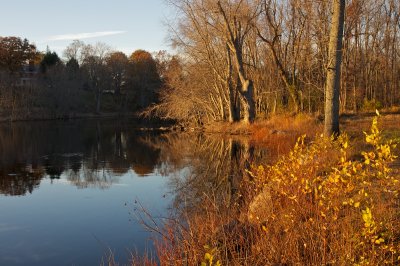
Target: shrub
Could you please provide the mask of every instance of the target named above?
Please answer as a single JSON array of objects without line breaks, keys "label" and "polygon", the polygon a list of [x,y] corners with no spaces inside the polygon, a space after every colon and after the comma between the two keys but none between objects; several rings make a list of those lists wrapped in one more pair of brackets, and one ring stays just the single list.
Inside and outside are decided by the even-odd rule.
[{"label": "shrub", "polygon": [[369,100],[366,98],[364,98],[362,105],[362,110],[367,111],[373,111],[377,109],[382,109],[383,106],[381,102],[375,99]]},{"label": "shrub", "polygon": [[399,233],[398,176],[393,175],[389,165],[395,158],[393,151],[395,144],[391,141],[383,142],[377,125],[378,121],[376,117],[372,122],[371,132],[365,134],[365,141],[370,145],[371,150],[362,152],[362,161],[349,160],[348,156],[350,144],[347,137],[343,135],[336,141],[319,136],[309,145],[304,144],[304,137],[300,138],[292,151],[272,166],[259,166],[254,173],[254,188],[257,192],[268,189],[271,201],[264,204],[271,204],[273,210],[262,217],[258,217],[261,226],[265,233],[263,238],[258,238],[256,245],[267,248],[261,254],[265,263],[283,263],[309,265],[333,264],[376,265],[389,264],[396,265],[400,263]]}]

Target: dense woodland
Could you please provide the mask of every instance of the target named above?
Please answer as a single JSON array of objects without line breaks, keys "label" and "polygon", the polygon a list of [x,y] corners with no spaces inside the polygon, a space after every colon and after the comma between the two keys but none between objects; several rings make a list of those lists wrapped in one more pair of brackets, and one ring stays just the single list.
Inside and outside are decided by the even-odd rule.
[{"label": "dense woodland", "polygon": [[[0,102],[2,116],[11,111],[16,118],[19,113],[51,112],[60,116],[89,112],[139,112],[146,115],[202,124],[213,121],[236,121],[283,112],[297,113],[301,112],[324,113],[325,85],[328,62],[329,31],[332,14],[332,1],[266,0],[224,1],[204,0],[169,0],[177,15],[168,22],[170,40],[176,54],[172,55],[165,52],[151,54],[142,50],[136,51],[129,57],[121,52],[113,51],[105,44],[89,45],[76,40],[64,50],[63,60],[53,52],[38,53],[31,42],[15,37],[3,37],[0,41],[0,67],[1,71]],[[340,112],[355,112],[398,106],[400,101],[400,3],[395,0],[346,0],[340,85]],[[28,87],[18,85],[22,68],[28,61],[32,66],[40,66],[40,74],[37,82]]]}]

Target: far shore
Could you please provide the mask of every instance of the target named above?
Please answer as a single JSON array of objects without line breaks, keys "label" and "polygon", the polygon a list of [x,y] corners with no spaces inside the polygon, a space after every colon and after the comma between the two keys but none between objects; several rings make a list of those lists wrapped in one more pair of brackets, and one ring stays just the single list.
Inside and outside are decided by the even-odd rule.
[{"label": "far shore", "polygon": [[[187,125],[174,121],[168,121],[160,119],[144,118],[133,112],[126,113],[114,112],[104,112],[99,114],[93,113],[75,113],[56,115],[58,114],[44,114],[24,115],[13,117],[0,115],[0,123],[28,122],[43,121],[71,121],[83,119],[120,119],[129,120],[137,123],[137,130],[146,131],[171,131],[202,132],[210,134],[239,135],[252,135],[262,128],[266,129],[271,134],[286,135],[294,132],[293,127],[294,123],[304,130],[305,125],[312,126],[314,132],[316,128],[315,125],[319,124],[321,127],[323,123],[323,118],[321,115],[301,113],[296,115],[290,114],[279,114],[264,118],[257,119],[254,123],[250,124],[223,122],[215,122],[208,124],[194,126],[192,125]],[[376,114],[372,112],[348,113],[342,113],[340,116],[341,120],[341,124],[345,125],[352,121],[358,121],[358,123],[368,123]],[[398,110],[380,111],[387,125],[399,120],[400,113]],[[302,133],[312,133],[306,131]]]}]

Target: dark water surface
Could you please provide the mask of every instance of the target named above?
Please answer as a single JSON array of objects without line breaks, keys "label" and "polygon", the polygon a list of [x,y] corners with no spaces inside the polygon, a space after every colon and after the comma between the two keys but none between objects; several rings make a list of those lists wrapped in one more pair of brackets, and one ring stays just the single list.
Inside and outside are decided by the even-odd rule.
[{"label": "dark water surface", "polygon": [[165,215],[172,198],[168,193],[168,175],[161,175],[163,163],[160,159],[160,150],[151,144],[157,135],[139,133],[133,129],[136,125],[117,121],[80,121],[70,122],[25,122],[10,124],[0,124],[0,265],[98,265],[111,249],[117,261],[124,263],[129,260],[129,252],[136,250],[140,254],[146,249],[151,249],[149,235],[137,221],[132,213],[135,199],[140,201],[143,206],[155,215]]}]

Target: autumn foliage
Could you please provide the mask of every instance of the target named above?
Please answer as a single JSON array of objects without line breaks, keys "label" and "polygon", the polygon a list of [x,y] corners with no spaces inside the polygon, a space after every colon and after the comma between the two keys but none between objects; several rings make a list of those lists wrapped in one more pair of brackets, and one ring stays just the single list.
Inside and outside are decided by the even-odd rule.
[{"label": "autumn foliage", "polygon": [[22,39],[18,37],[0,37],[0,70],[5,69],[11,73],[18,71],[25,65],[29,64],[29,62],[33,62],[37,58],[37,54],[35,45],[30,43],[27,39]]}]

